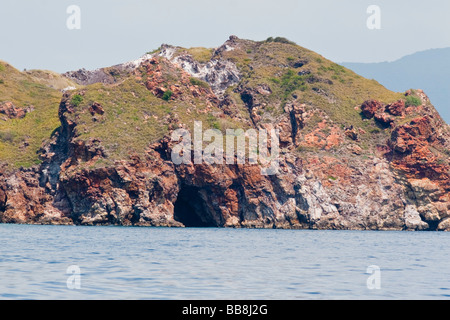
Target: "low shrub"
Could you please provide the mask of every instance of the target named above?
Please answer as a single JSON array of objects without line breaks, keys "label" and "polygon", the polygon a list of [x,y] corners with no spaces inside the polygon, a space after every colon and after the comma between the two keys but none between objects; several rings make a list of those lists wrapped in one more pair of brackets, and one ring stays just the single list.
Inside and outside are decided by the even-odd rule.
[{"label": "low shrub", "polygon": [[82,103],[83,99],[83,97],[81,95],[77,94],[73,96],[71,100],[71,104],[77,107]]},{"label": "low shrub", "polygon": [[190,78],[190,82],[192,85],[196,85],[202,87],[207,88],[210,86],[207,83],[199,79],[192,77]]},{"label": "low shrub", "polygon": [[411,95],[407,97],[406,96],[406,101],[405,103],[407,107],[410,106],[416,106],[416,107],[421,105],[422,103],[421,99],[416,96]]},{"label": "low shrub", "polygon": [[170,99],[173,94],[174,93],[170,90],[166,90],[168,91],[165,91],[162,97],[162,99],[166,101],[170,100]]}]

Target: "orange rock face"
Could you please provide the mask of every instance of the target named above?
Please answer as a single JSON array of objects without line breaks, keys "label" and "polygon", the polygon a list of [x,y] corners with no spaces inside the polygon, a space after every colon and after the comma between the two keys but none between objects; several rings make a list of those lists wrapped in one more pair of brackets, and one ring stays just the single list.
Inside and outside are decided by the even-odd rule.
[{"label": "orange rock face", "polygon": [[33,105],[26,108],[21,108],[17,107],[11,102],[5,102],[0,104],[0,115],[4,115],[2,120],[15,119],[20,119],[25,117],[27,113],[32,112],[34,109]]}]

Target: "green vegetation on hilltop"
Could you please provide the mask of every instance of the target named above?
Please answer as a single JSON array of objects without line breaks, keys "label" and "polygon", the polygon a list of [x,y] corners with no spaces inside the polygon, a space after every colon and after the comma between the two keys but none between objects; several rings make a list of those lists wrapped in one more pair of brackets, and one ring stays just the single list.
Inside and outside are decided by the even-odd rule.
[{"label": "green vegetation on hilltop", "polygon": [[214,49],[211,49],[199,47],[195,47],[187,49],[186,48],[187,53],[188,53],[197,61],[201,63],[205,63],[209,62],[214,52]]},{"label": "green vegetation on hilltop", "polygon": [[406,103],[405,101],[406,106],[416,106],[416,107],[422,104],[422,102],[420,98],[416,96],[412,95],[410,95],[406,97]]},{"label": "green vegetation on hilltop", "polygon": [[273,42],[275,42],[289,44],[296,45],[296,43],[291,41],[286,38],[282,37],[278,37],[272,38],[274,37],[270,37],[268,38],[264,41],[268,43]]},{"label": "green vegetation on hilltop", "polygon": [[[257,96],[259,109],[258,114],[263,122],[272,123],[285,112],[285,106],[293,103],[297,105],[303,104],[309,116],[302,131],[303,136],[318,129],[317,125],[326,118],[327,125],[322,131],[324,136],[331,125],[344,129],[350,127],[359,128],[368,133],[358,135],[358,143],[362,149],[370,153],[378,143],[384,143],[390,134],[389,130],[380,130],[378,124],[374,121],[368,121],[364,119],[359,108],[364,101],[374,99],[386,104],[405,98],[404,94],[390,91],[374,80],[365,79],[352,71],[288,40],[274,38],[258,42],[246,40],[239,40],[239,45],[233,50],[223,52],[223,57],[232,61],[239,67],[243,77],[238,86],[244,86],[248,88],[269,87],[271,94]],[[236,87],[227,89],[227,94],[231,97],[245,109],[245,103],[234,91]],[[348,140],[349,144],[355,142]]]},{"label": "green vegetation on hilltop", "polygon": [[[73,94],[70,100],[75,109],[75,114],[65,116],[70,117],[77,117],[77,125],[78,139],[87,141],[92,138],[99,139],[110,157],[117,159],[126,159],[131,151],[143,152],[146,147],[167,132],[167,128],[161,119],[169,114],[170,109],[165,101],[156,97],[143,86],[130,77],[118,85],[106,85],[99,83],[93,84],[85,87],[82,99],[80,94]],[[95,103],[100,104],[104,110],[104,115],[92,115],[88,108]]]},{"label": "green vegetation on hilltop", "polygon": [[[403,98],[403,94],[390,91],[375,81],[366,79],[310,50],[303,48],[284,38],[270,38],[264,41],[258,42],[246,40],[239,40],[239,46],[235,49],[223,53],[224,58],[229,59],[237,64],[241,71],[243,76],[241,83],[250,88],[255,88],[261,85],[268,85],[272,93],[267,96],[257,96],[266,105],[261,116],[269,121],[284,112],[283,109],[286,103],[304,104],[309,107],[324,111],[334,123],[344,127],[354,126],[369,130],[377,128],[375,124],[364,121],[358,108],[366,100],[375,99],[387,104]],[[228,94],[233,95],[232,91],[227,89]]]},{"label": "green vegetation on hilltop", "polygon": [[[66,116],[76,118],[78,139],[87,141],[94,138],[100,140],[107,154],[107,158],[102,160],[101,165],[106,166],[112,164],[114,160],[128,159],[131,154],[144,155],[149,145],[156,142],[168,133],[170,119],[176,119],[185,124],[192,130],[194,120],[203,122],[203,129],[215,128],[223,131],[228,127],[239,126],[226,119],[218,119],[212,114],[219,111],[214,106],[210,113],[204,112],[206,105],[204,100],[197,98],[192,102],[169,99],[173,93],[158,98],[145,87],[142,82],[131,76],[119,84],[115,85],[108,85],[97,83],[82,88],[84,93],[80,103],[76,105],[72,103],[75,112]],[[103,115],[96,114],[92,115],[88,108],[95,103],[100,104],[104,111]],[[81,93],[74,92],[69,101],[73,102]]]},{"label": "green vegetation on hilltop", "polygon": [[[306,123],[305,133],[315,129],[325,113],[331,123],[342,128],[353,126],[371,133],[361,138],[361,147],[367,150],[373,137],[379,140],[385,139],[387,132],[380,130],[373,121],[368,121],[362,117],[358,108],[365,100],[375,99],[387,104],[403,98],[403,94],[391,92],[375,81],[366,79],[310,50],[303,48],[284,38],[276,37],[259,42],[238,39],[238,45],[231,50],[221,51],[221,57],[234,62],[241,72],[241,81],[226,90],[226,95],[237,104],[237,112],[244,118],[249,118],[248,107],[239,92],[238,88],[269,88],[266,93],[258,95],[258,114],[263,122],[272,122],[285,112],[285,106],[293,103],[304,104],[311,113],[310,121]],[[143,154],[150,143],[155,142],[169,132],[168,123],[184,123],[191,129],[194,120],[203,121],[205,127],[222,130],[241,127],[243,123],[237,123],[230,117],[217,117],[221,113],[217,106],[207,106],[204,97],[176,99],[170,85],[180,85],[180,72],[166,67],[163,71],[165,82],[158,84],[166,91],[158,98],[143,85],[149,80],[143,71],[141,80],[134,74],[124,74],[112,85],[98,83],[84,87],[82,91],[75,90],[69,100],[76,112],[71,116],[76,117],[78,140],[99,139],[109,157],[104,162],[127,158],[131,153]],[[58,108],[62,93],[52,88],[66,83],[56,75],[45,72],[20,72],[5,63],[0,63],[0,102],[11,101],[18,107],[34,106],[35,110],[22,119],[0,120],[0,158],[14,167],[23,166],[28,167],[39,162],[37,152],[43,143],[59,125]],[[177,48],[177,53],[186,52],[199,62],[205,63],[212,58],[215,49],[199,48]],[[95,103],[100,104],[104,110],[104,114],[91,114],[89,108]],[[210,87],[207,83],[191,77],[188,84],[204,88]],[[416,105],[418,98],[413,95],[406,98],[406,104]]]},{"label": "green vegetation on hilltop", "polygon": [[34,77],[23,72],[21,72],[4,62],[0,62],[0,77],[4,82],[0,87],[0,104],[6,102],[12,102],[17,108],[34,107],[34,111],[29,113],[22,119],[1,119],[3,115],[0,115],[0,159],[4,162],[11,168],[23,166],[28,167],[40,162],[37,152],[40,148],[43,141],[50,138],[51,134],[60,124],[58,117],[58,109],[60,100],[62,95],[60,91],[51,88],[44,84],[37,81]]},{"label": "green vegetation on hilltop", "polygon": [[276,78],[271,80],[275,83],[280,85],[280,87],[283,91],[283,99],[286,100],[291,94],[297,90],[306,91],[308,87],[304,79],[309,76],[296,74],[292,69],[288,69],[282,76],[280,80]]}]

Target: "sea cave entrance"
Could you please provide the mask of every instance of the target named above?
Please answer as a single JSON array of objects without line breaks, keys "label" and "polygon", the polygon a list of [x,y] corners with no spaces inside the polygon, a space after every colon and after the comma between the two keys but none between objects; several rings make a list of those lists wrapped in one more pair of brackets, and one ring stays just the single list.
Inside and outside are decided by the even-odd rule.
[{"label": "sea cave entrance", "polygon": [[217,227],[218,225],[214,218],[212,217],[210,209],[201,193],[201,189],[196,187],[183,184],[180,189],[176,202],[174,204],[174,219],[182,223],[187,227]]}]

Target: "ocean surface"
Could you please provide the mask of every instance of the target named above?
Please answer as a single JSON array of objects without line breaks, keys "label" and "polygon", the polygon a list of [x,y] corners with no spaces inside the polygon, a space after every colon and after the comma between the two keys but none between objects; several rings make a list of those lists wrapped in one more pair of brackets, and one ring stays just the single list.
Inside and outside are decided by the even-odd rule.
[{"label": "ocean surface", "polygon": [[234,229],[200,228],[102,227],[68,226],[0,225],[0,299],[257,299],[450,299],[450,233],[432,232],[392,232]]}]

